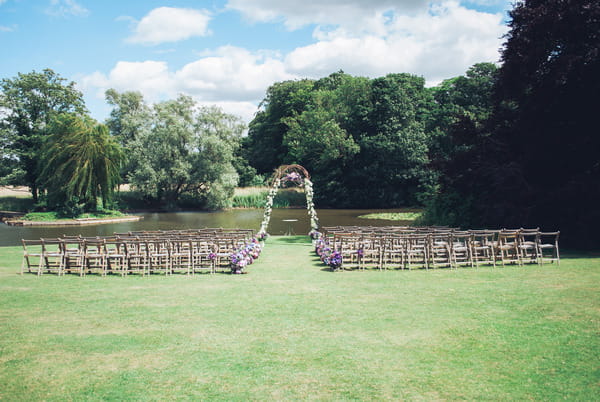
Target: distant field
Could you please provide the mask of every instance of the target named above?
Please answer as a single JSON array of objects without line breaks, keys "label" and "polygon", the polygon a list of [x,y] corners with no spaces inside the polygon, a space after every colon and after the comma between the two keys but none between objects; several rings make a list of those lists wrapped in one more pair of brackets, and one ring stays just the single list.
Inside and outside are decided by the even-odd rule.
[{"label": "distant field", "polygon": [[10,197],[29,198],[31,197],[31,193],[30,193],[28,188],[27,187],[5,186],[0,186],[0,197]]},{"label": "distant field", "polygon": [[142,277],[19,276],[21,250],[15,246],[0,249],[0,400],[302,400],[597,400],[600,393],[600,258],[567,255],[559,265],[491,267],[401,271],[328,271],[314,256],[306,237],[271,237],[260,259],[249,267],[249,275],[208,274],[186,277],[181,275]]}]

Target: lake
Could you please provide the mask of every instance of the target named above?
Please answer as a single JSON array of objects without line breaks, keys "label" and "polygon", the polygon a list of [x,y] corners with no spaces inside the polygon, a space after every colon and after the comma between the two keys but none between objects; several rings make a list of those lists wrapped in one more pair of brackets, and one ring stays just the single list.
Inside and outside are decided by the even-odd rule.
[{"label": "lake", "polygon": [[[258,230],[263,216],[263,209],[236,209],[227,211],[209,212],[140,213],[143,219],[139,221],[85,226],[22,227],[9,226],[4,224],[0,224],[0,246],[15,246],[21,244],[21,239],[55,238],[63,235],[106,236],[119,232],[147,230],[168,230],[212,227],[233,228],[247,228]],[[407,225],[411,222],[365,219],[358,218],[358,216],[370,213],[387,212],[402,212],[407,210],[401,209],[369,210],[331,209],[318,209],[317,212],[321,226],[351,225],[376,226],[399,225]],[[268,232],[273,235],[282,235],[291,231],[294,234],[308,234],[310,227],[309,217],[306,209],[273,209]],[[298,222],[285,222],[283,221],[297,218]]]}]

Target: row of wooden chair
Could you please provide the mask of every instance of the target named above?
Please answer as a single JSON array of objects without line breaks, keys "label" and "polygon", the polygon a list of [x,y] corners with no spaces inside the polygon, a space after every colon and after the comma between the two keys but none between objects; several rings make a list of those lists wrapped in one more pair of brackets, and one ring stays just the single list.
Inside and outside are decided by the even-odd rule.
[{"label": "row of wooden chair", "polygon": [[535,263],[540,264],[551,262],[560,263],[558,241],[560,232],[543,232],[538,229],[469,230],[463,231],[450,228],[436,227],[419,228],[417,231],[410,228],[397,228],[393,230],[368,227],[334,227],[324,228],[323,237],[317,245],[317,254],[323,250],[338,251],[342,257],[342,267],[362,269],[372,267],[381,269],[396,268],[404,269],[470,266],[475,267],[485,264],[496,265]]},{"label": "row of wooden chair", "polygon": [[203,272],[213,273],[219,269],[227,269],[230,264],[229,256],[251,240],[255,233],[251,230],[205,229],[204,230],[115,233],[113,236],[103,237],[64,236],[60,238],[31,240],[22,239],[23,249],[23,259],[21,267],[21,275],[26,271],[41,275],[45,273],[54,273],[60,276],[66,273],[78,274],[83,276],[89,273],[95,273],[104,276],[110,273],[124,275],[137,273],[143,275],[154,273],[162,273],[168,275],[175,273],[184,273],[188,275]]}]

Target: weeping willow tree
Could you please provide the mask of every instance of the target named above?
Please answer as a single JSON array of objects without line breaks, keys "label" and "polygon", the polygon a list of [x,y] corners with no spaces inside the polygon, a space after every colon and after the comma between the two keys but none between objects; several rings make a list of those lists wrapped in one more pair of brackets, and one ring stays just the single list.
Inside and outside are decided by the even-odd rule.
[{"label": "weeping willow tree", "polygon": [[66,211],[73,210],[75,205],[79,205],[81,210],[90,211],[98,210],[100,206],[105,207],[111,205],[114,192],[120,181],[120,169],[124,154],[121,147],[116,140],[110,135],[106,126],[98,123],[89,117],[70,114],[60,114],[49,125],[49,136],[42,156],[40,178],[47,193],[47,202],[50,209]]}]

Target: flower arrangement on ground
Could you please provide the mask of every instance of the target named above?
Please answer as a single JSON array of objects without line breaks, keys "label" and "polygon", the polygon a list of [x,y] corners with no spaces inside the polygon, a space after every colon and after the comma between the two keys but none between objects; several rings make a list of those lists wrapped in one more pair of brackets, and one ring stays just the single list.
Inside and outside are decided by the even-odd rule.
[{"label": "flower arrangement on ground", "polygon": [[333,270],[337,270],[341,268],[342,264],[342,256],[340,252],[338,251],[333,251],[329,258],[329,264],[328,264]]},{"label": "flower arrangement on ground", "polygon": [[245,273],[244,268],[251,264],[259,257],[262,250],[261,244],[260,244],[258,239],[254,238],[252,241],[241,247],[235,252],[230,255],[231,267],[231,272],[234,274],[240,274]]},{"label": "flower arrangement on ground", "polygon": [[315,241],[315,252],[319,257],[324,264],[332,268],[332,270],[336,270],[341,269],[343,262],[342,256],[340,252],[336,250],[331,248],[327,239],[322,237],[321,237]]}]

